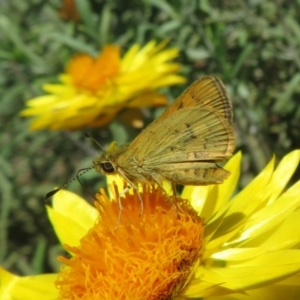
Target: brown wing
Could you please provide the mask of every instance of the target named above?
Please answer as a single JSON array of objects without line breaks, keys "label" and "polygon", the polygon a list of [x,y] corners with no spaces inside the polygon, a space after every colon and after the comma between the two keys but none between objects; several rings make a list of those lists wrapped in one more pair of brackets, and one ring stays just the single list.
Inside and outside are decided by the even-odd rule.
[{"label": "brown wing", "polygon": [[184,162],[186,163],[168,164],[162,164],[159,172],[153,172],[153,177],[157,183],[163,181],[161,180],[166,180],[183,185],[205,185],[222,183],[231,173],[223,169],[219,166],[213,163],[193,162]]},{"label": "brown wing", "polygon": [[161,122],[156,124],[154,132],[152,136],[139,147],[143,149],[143,157],[138,150],[135,154],[137,161],[143,160],[143,165],[148,168],[154,167],[166,163],[196,162],[197,161],[203,162],[208,161],[221,161],[231,156],[234,149],[234,137],[232,128],[227,121],[220,116],[209,109],[193,108],[188,107],[176,112]]},{"label": "brown wing", "polygon": [[209,75],[202,78],[196,81],[185,90],[176,100],[155,122],[159,122],[172,114],[177,111],[183,108],[189,107],[206,108],[210,108],[210,109],[224,118],[232,125],[233,119],[232,105],[224,85],[221,80],[217,77],[213,75]]},{"label": "brown wing", "polygon": [[[139,163],[158,164],[165,162],[189,160],[222,160],[231,155],[234,149],[234,137],[231,125],[232,123],[232,111],[231,104],[224,87],[221,81],[216,76],[207,76],[197,81],[193,84],[157,119],[146,128],[130,145],[123,159],[127,160],[134,156]],[[196,152],[199,157],[194,157]]]}]

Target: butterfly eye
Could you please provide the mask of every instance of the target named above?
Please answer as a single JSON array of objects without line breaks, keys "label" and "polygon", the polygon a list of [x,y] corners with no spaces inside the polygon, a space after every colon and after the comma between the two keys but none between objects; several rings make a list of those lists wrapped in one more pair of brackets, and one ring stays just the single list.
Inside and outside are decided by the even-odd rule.
[{"label": "butterfly eye", "polygon": [[100,164],[102,170],[108,173],[114,173],[115,171],[115,169],[112,163],[108,161],[106,162],[104,162]]}]

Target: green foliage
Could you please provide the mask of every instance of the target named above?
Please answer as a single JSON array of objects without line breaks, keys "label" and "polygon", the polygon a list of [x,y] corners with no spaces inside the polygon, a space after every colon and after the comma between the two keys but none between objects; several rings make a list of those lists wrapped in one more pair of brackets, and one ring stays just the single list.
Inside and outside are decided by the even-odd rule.
[{"label": "green foliage", "polygon": [[[188,79],[189,84],[201,76],[212,73],[218,75],[226,84],[234,105],[237,150],[243,151],[242,186],[259,172],[275,152],[278,159],[291,150],[300,147],[300,107],[299,102],[300,84],[300,1],[215,1],[201,0],[197,1],[129,0],[125,1],[75,0],[82,20],[78,22],[63,20],[57,12],[62,4],[57,0],[44,1],[40,0],[20,1],[0,1],[0,91],[1,139],[0,160],[0,261],[3,266],[19,274],[30,274],[57,271],[58,265],[53,257],[62,251],[45,213],[43,198],[55,186],[63,184],[76,175],[78,169],[90,166],[99,149],[84,138],[83,132],[52,132],[46,131],[32,132],[28,130],[29,121],[18,116],[18,112],[24,108],[26,100],[42,94],[41,87],[43,83],[57,82],[57,77],[72,54],[83,51],[95,56],[106,43],[116,43],[127,49],[135,42],[145,44],[151,39],[161,40],[169,39],[170,45],[178,47],[182,51],[178,61],[183,64],[183,73]],[[118,120],[106,127],[95,131],[91,134],[105,146],[113,139],[119,142],[130,141],[139,131],[127,127]],[[90,191],[95,192],[104,182],[104,178],[91,171],[81,178]],[[170,99],[174,99],[186,87],[180,86],[164,90]],[[154,119],[161,110],[154,109],[148,111],[147,123]],[[76,180],[69,188],[75,192],[84,194]]]}]

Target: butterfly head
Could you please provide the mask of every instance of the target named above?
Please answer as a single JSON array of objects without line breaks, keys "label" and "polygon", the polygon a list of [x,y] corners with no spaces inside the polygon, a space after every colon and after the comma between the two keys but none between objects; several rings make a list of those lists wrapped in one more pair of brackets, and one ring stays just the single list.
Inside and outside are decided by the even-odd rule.
[{"label": "butterfly head", "polygon": [[110,175],[119,174],[124,176],[124,174],[121,169],[120,162],[119,158],[127,151],[129,144],[125,144],[121,146],[116,146],[116,142],[112,142],[109,147],[108,150],[102,153],[95,159],[93,167],[96,171],[106,175]]},{"label": "butterfly head", "polygon": [[106,152],[99,155],[94,162],[94,166],[93,167],[96,171],[106,175],[110,175],[115,174],[117,173],[117,169],[113,162],[111,160],[107,152]]}]

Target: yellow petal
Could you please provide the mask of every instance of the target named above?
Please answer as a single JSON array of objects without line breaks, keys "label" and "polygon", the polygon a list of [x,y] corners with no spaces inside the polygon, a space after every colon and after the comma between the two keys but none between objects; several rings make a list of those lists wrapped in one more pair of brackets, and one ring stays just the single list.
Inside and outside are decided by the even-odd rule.
[{"label": "yellow petal", "polygon": [[133,107],[131,108],[140,107],[161,106],[164,106],[168,104],[167,99],[166,97],[162,95],[155,92],[147,92],[149,93],[144,93],[141,95],[135,98],[128,103],[128,107]]},{"label": "yellow petal", "polygon": [[[227,287],[222,286],[222,285],[226,279],[214,272],[210,269],[200,266],[197,270],[195,274],[195,279],[191,280],[188,285],[183,292],[183,295],[188,298],[202,298],[207,297],[218,296],[223,296],[232,293],[233,290],[235,290],[235,286]],[[240,292],[237,289],[236,292]]]},{"label": "yellow petal", "polygon": [[49,300],[57,299],[58,295],[58,291],[54,285],[54,282],[57,278],[57,274],[47,274],[32,276],[20,277],[12,274],[0,267],[0,283],[1,281],[0,290],[0,299],[5,300],[34,300],[38,299]]},{"label": "yellow petal", "polygon": [[[259,206],[261,206],[263,201],[267,201],[272,189],[264,189],[265,187],[270,181],[273,172],[274,160],[274,156],[273,158],[261,173],[245,188],[230,201],[225,205],[208,221],[208,225],[205,233],[207,241],[209,240],[208,248],[213,249],[224,243],[234,236],[240,229],[241,224],[243,224],[255,210]],[[210,240],[210,238],[214,233],[215,237],[214,240]],[[217,231],[219,226],[222,230]],[[229,246],[232,244],[225,244]]]},{"label": "yellow petal", "polygon": [[246,289],[257,288],[265,284],[273,284],[289,276],[296,274],[300,271],[300,250],[285,250],[281,251],[277,251],[266,253],[246,262],[239,262],[235,267],[234,263],[230,263],[224,268],[214,268],[210,270],[223,277],[224,282],[221,286],[229,287],[228,283],[230,283],[230,289],[234,285],[236,289]]},{"label": "yellow petal", "polygon": [[[235,264],[227,264],[226,268],[213,269],[212,271],[225,278],[222,278],[231,284],[236,284],[235,288],[247,290],[247,295],[260,295],[258,299],[272,299],[274,298],[265,298],[261,295],[267,295],[273,291],[277,290],[276,286],[283,284],[279,289],[281,292],[285,291],[287,296],[294,293],[299,294],[299,276],[295,277],[294,274],[299,274],[300,266],[300,250],[287,250],[283,251],[278,251],[267,253],[256,258],[245,262],[244,264],[240,262],[236,265]],[[242,297],[238,297],[235,299],[245,299]],[[226,287],[226,283],[221,285]],[[235,267],[233,268],[229,267],[232,265]],[[297,298],[288,298],[291,299],[299,299]],[[253,288],[257,288],[257,290],[253,290]],[[275,299],[283,299],[277,297]]]},{"label": "yellow petal", "polygon": [[[257,193],[257,191],[261,191],[268,184],[271,179],[273,173],[274,167],[275,158],[274,156],[271,160],[261,173],[256,177],[240,192],[233,198],[231,202],[233,203],[233,204],[230,209],[230,213],[239,212],[243,212],[248,213],[245,210],[248,206],[253,207],[252,203],[253,204],[255,197],[254,197]],[[260,204],[260,199],[258,199],[254,202],[256,202],[254,206],[256,207],[259,202]]]},{"label": "yellow petal", "polygon": [[285,249],[290,248],[299,243],[300,213],[299,209],[295,211],[286,219],[284,221],[276,231],[268,235],[264,241],[262,242],[261,247],[270,248],[268,249],[274,250]]},{"label": "yellow petal", "polygon": [[[254,267],[259,266],[263,268],[270,266],[271,267],[281,267],[289,272],[293,273],[297,270],[300,271],[300,249],[285,249],[283,250],[273,251],[269,250],[269,251],[262,254],[251,259],[238,262],[238,265],[242,267],[245,266],[250,267],[248,266]],[[234,266],[232,267],[238,266],[233,262],[229,262],[228,265],[229,267]]]},{"label": "yellow petal", "polygon": [[272,178],[273,191],[269,201],[269,203],[273,202],[280,194],[286,186],[299,164],[300,158],[300,150],[295,150],[286,155],[280,162],[275,171]]},{"label": "yellow petal", "polygon": [[170,75],[165,75],[161,78],[154,81],[152,83],[154,87],[158,88],[170,85],[183,84],[187,82],[187,80],[183,77],[178,75],[168,74]]},{"label": "yellow petal", "polygon": [[240,261],[248,259],[252,259],[264,253],[269,250],[265,247],[256,247],[254,248],[231,248],[221,251],[215,253],[210,257],[218,260],[222,260],[227,262],[234,261]]},{"label": "yellow petal", "polygon": [[253,299],[267,299],[278,300],[287,299],[300,299],[300,275],[298,274],[294,276],[280,282],[274,285],[267,286],[263,288],[248,291],[249,296]]},{"label": "yellow petal", "polygon": [[136,44],[135,44],[126,52],[122,59],[121,64],[121,68],[122,72],[127,72],[129,71],[131,66],[133,65],[133,61],[136,55],[140,48],[140,46]]},{"label": "yellow petal", "polygon": [[[59,96],[74,96],[72,95],[76,94],[76,90],[73,86],[62,84],[44,84],[43,87],[43,89],[47,92],[51,94],[55,94]],[[38,100],[38,98],[34,98],[33,102],[34,101],[37,102]]]},{"label": "yellow petal", "polygon": [[205,219],[206,219],[204,215],[202,210],[208,196],[209,190],[212,188],[209,186],[185,186],[182,193],[181,197],[184,199],[190,199],[191,204],[196,211]]},{"label": "yellow petal", "polygon": [[27,103],[30,108],[28,108],[22,111],[21,114],[22,115],[28,115],[24,112],[31,111],[36,112],[35,108],[43,108],[43,106],[51,105],[56,102],[56,96],[52,95],[43,95],[45,96],[40,96],[33,99],[35,100],[28,100],[28,102]]},{"label": "yellow petal", "polygon": [[82,236],[88,232],[83,228],[76,222],[69,218],[68,218],[52,209],[51,207],[47,206],[46,206],[48,217],[49,218],[58,237],[62,245],[63,244],[68,244],[72,246],[77,246],[79,245],[79,241]]},{"label": "yellow petal", "polygon": [[228,179],[227,179],[221,184],[209,186],[207,190],[208,192],[204,205],[201,211],[201,216],[208,220],[223,207],[226,207],[226,203],[228,203],[232,194],[233,193],[240,175],[241,152],[236,153],[228,162],[224,168],[232,173],[231,174]]},{"label": "yellow petal", "polygon": [[300,194],[300,181],[290,188],[290,189],[274,202],[271,205],[264,207],[252,216],[249,219],[246,223],[243,232],[240,237],[231,242],[230,244],[242,241],[243,240],[247,240],[247,246],[251,245],[250,239],[257,237],[262,234],[269,231],[270,232],[276,226],[284,220],[299,206]]},{"label": "yellow petal", "polygon": [[47,209],[48,216],[53,226],[56,233],[62,244],[67,244],[73,246],[78,246],[80,240],[94,224],[96,220],[97,216],[97,211],[92,206],[87,204],[84,200],[72,193],[65,191],[59,191],[54,199],[54,209],[48,206],[46,207]]},{"label": "yellow petal", "polygon": [[[53,196],[52,205],[54,210],[71,219],[87,229],[93,226],[95,221],[98,217],[98,213],[96,209],[92,205],[88,203],[82,198],[76,194],[65,190],[61,190]],[[77,217],[80,215],[80,218]]]},{"label": "yellow petal", "polygon": [[230,176],[221,184],[215,186],[218,188],[218,196],[220,199],[216,208],[216,210],[219,210],[221,206],[225,205],[229,200],[231,198],[234,191],[238,182],[240,175],[240,167],[242,156],[241,151],[239,151],[228,161],[224,167],[227,170],[231,173]]}]

